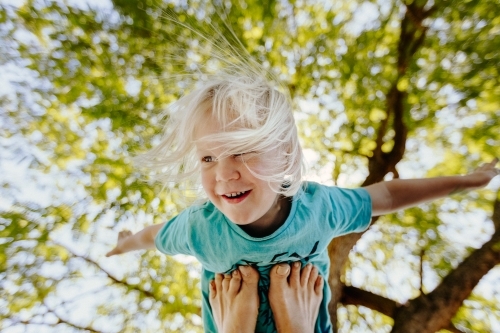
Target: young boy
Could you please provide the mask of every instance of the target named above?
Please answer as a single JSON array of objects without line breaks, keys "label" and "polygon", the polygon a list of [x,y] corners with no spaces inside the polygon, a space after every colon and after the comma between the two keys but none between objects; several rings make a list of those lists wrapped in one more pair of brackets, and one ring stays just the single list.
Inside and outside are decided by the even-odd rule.
[{"label": "young boy", "polygon": [[[115,249],[109,252],[108,256],[135,250],[155,247],[165,254],[186,254],[195,256],[202,264],[202,283],[204,328],[208,332],[276,332],[328,332],[332,330],[327,306],[330,299],[330,289],[323,279],[327,279],[330,263],[326,249],[332,238],[349,233],[366,230],[372,217],[396,211],[460,191],[484,187],[500,171],[495,168],[496,160],[481,167],[469,175],[409,180],[394,180],[356,189],[343,189],[302,181],[303,160],[289,98],[258,76],[228,75],[216,76],[176,102],[164,138],[159,145],[146,155],[147,164],[166,174],[166,179],[177,181],[198,175],[208,201],[201,205],[193,205],[168,222],[148,227],[136,234],[122,233]],[[242,320],[242,313],[247,313],[247,320]]]}]

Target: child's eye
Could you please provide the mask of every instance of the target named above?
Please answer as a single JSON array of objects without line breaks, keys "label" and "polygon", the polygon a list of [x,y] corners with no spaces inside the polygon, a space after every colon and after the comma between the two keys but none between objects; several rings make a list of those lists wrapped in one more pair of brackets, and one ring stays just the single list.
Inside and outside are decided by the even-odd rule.
[{"label": "child's eye", "polygon": [[209,163],[214,161],[215,159],[211,156],[204,156],[206,157],[202,157],[202,162]]},{"label": "child's eye", "polygon": [[255,156],[256,154],[256,152],[252,151],[248,152],[246,152],[232,155],[236,158],[240,158],[246,160],[250,159],[250,158]]},{"label": "child's eye", "polygon": [[247,155],[255,153],[256,152],[250,151],[252,152],[246,152],[232,155],[235,157],[244,156],[242,155]]}]

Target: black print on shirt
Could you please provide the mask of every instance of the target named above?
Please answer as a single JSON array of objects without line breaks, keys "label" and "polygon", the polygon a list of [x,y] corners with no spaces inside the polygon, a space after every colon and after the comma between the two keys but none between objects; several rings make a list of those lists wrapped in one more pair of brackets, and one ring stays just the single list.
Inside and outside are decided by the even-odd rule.
[{"label": "black print on shirt", "polygon": [[[307,256],[303,257],[296,252],[293,253],[288,256],[289,257],[296,259],[303,259],[306,261],[308,261],[311,256],[316,252],[319,242],[320,241],[317,241]],[[278,258],[288,255],[289,252],[282,252],[284,253],[275,254],[272,259],[271,262],[272,263],[276,263],[284,261],[282,260],[284,259],[278,260]]]},{"label": "black print on shirt", "polygon": [[274,255],[271,261],[272,263],[277,262],[278,262],[277,259],[282,256],[288,254],[288,252],[282,252],[284,253],[276,254]]},{"label": "black print on shirt", "polygon": [[[296,251],[289,255],[289,252],[285,252],[276,254],[274,254],[270,262],[271,264],[275,264],[283,262],[303,260],[307,263],[313,257],[317,256],[316,252],[320,241],[316,241],[308,255],[303,256],[299,255]],[[264,262],[257,262],[245,259],[241,259],[239,264],[235,264],[228,270],[223,274],[228,274],[234,270],[241,265],[241,261],[247,265],[256,266]]]}]

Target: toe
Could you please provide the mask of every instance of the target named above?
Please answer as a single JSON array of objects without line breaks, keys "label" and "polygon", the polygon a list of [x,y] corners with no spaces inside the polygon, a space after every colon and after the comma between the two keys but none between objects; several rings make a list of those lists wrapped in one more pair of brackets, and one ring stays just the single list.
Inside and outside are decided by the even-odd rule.
[{"label": "toe", "polygon": [[271,286],[275,286],[278,288],[282,288],[288,284],[287,279],[290,274],[290,265],[286,263],[281,263],[276,265],[271,269],[270,274],[270,282]]},{"label": "toe", "polygon": [[214,285],[215,283],[215,289],[220,292],[222,289],[222,282],[224,277],[223,274],[215,274]]},{"label": "toe", "polygon": [[240,289],[242,280],[240,271],[236,269],[231,273],[231,277],[229,282],[228,291],[230,295],[236,295]]},{"label": "toe", "polygon": [[290,276],[289,280],[291,286],[296,286],[300,285],[300,280],[301,266],[301,262],[297,261],[292,264]]},{"label": "toe", "polygon": [[209,295],[210,299],[214,299],[217,295],[216,285],[214,280],[211,280],[209,284]]},{"label": "toe", "polygon": [[258,270],[256,268],[249,266],[241,266],[237,269],[240,271],[243,281],[244,284],[253,285],[257,285],[260,277]]},{"label": "toe", "polygon": [[321,275],[320,277],[318,274],[314,288],[315,286],[314,290],[316,294],[322,298],[323,294],[323,288],[324,280]]},{"label": "toe", "polygon": [[316,281],[319,275],[318,269],[314,266],[312,266],[311,269],[308,281],[307,283],[308,283],[311,289],[314,289],[314,287],[316,283]]},{"label": "toe", "polygon": [[228,291],[231,279],[231,275],[229,274],[225,274],[223,275],[222,284],[222,292],[224,292]]},{"label": "toe", "polygon": [[312,267],[313,267],[312,264],[307,264],[302,270],[300,276],[301,285],[303,286],[307,286],[310,278]]}]

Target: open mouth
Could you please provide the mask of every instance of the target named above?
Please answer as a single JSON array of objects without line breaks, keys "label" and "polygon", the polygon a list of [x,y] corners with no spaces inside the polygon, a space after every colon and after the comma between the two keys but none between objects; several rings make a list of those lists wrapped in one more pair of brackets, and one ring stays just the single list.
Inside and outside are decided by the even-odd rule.
[{"label": "open mouth", "polygon": [[225,194],[223,196],[229,199],[234,199],[241,198],[245,196],[247,196],[245,195],[251,191],[244,191],[242,192],[236,192]]},{"label": "open mouth", "polygon": [[226,203],[233,204],[237,204],[244,201],[250,194],[253,190],[246,190],[248,191],[235,192],[224,194],[221,196],[224,200]]}]

